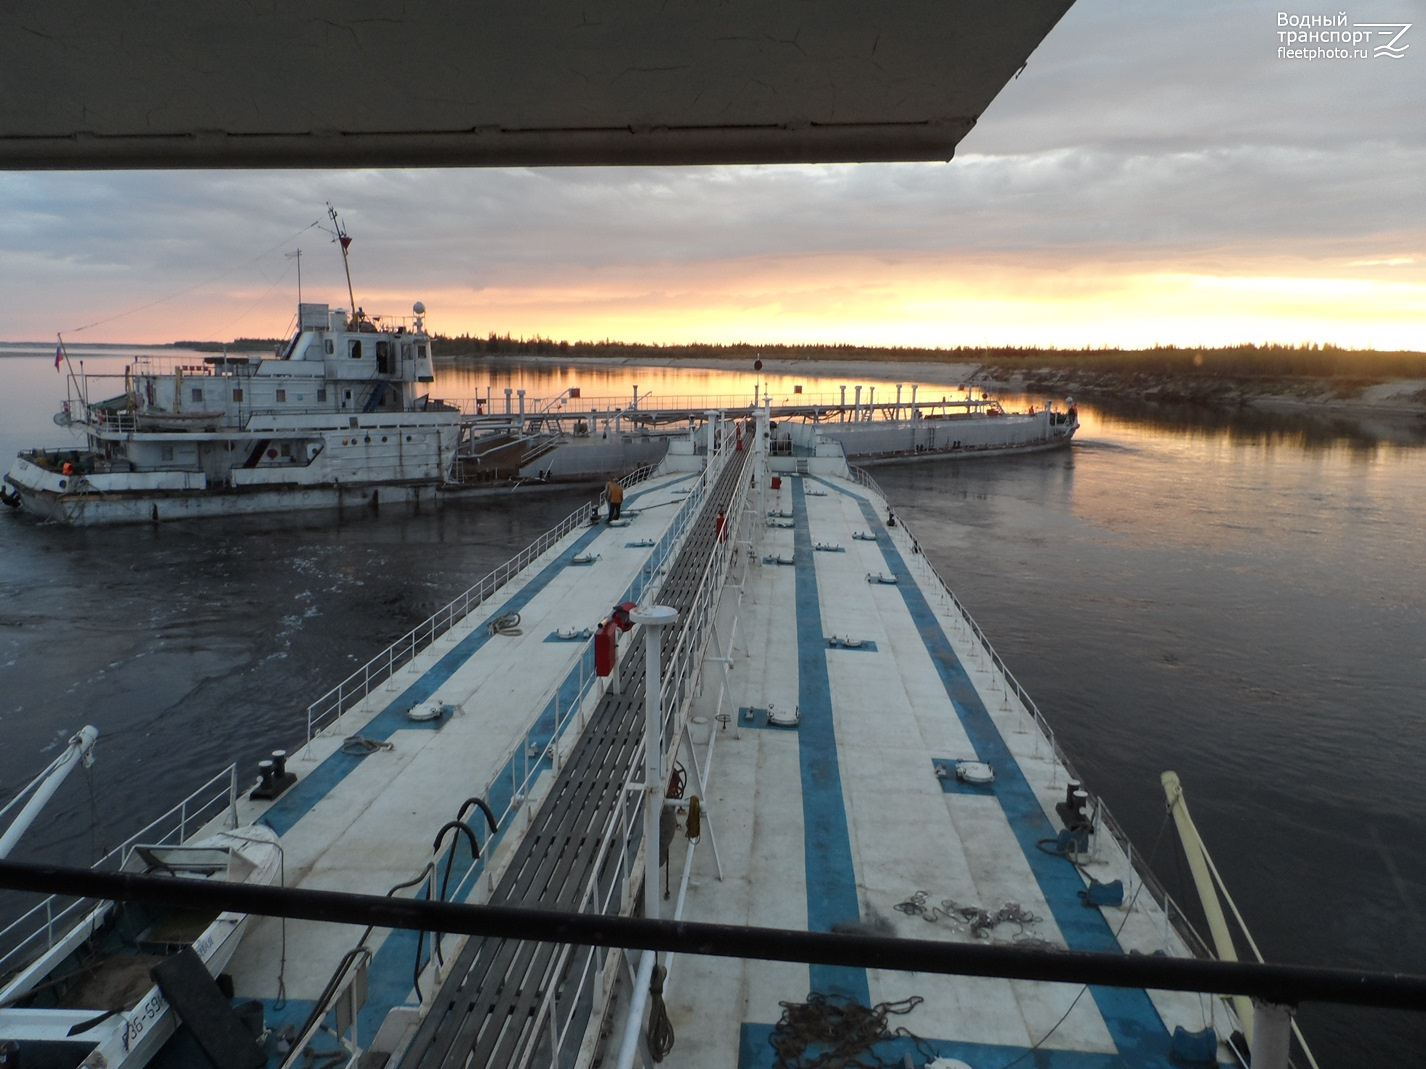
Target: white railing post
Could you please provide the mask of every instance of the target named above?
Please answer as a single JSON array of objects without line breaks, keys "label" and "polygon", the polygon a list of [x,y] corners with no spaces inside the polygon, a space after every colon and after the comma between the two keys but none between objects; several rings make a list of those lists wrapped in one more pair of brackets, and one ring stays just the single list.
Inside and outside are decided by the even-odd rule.
[{"label": "white railing post", "polygon": [[645,704],[644,850],[645,856],[644,915],[646,919],[658,919],[660,911],[660,900],[658,890],[659,856],[659,827],[662,813],[663,793],[661,693],[661,647],[664,628],[678,620],[678,611],[670,606],[652,605],[636,608],[630,615],[632,621],[646,627],[644,634],[646,651]]},{"label": "white railing post", "polygon": [[238,814],[237,810],[238,792],[237,767],[235,763],[230,766],[229,785],[229,797],[230,827],[234,828],[238,827]]}]

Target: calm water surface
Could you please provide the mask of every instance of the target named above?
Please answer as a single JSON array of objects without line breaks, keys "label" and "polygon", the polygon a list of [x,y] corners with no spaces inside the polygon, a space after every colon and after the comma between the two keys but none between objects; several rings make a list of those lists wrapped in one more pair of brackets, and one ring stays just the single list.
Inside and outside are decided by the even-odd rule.
[{"label": "calm water surface", "polygon": [[[877,466],[873,473],[938,568],[1045,711],[1069,755],[1181,901],[1194,898],[1165,817],[1159,773],[1176,769],[1219,867],[1269,960],[1426,972],[1426,646],[1426,571],[1421,566],[1426,464],[1419,431],[1256,415],[1111,411],[1081,406],[1085,426],[1072,450],[1012,459]],[[301,737],[305,704],[587,499],[586,490],[462,502],[428,515],[304,516],[75,532],[0,514],[0,799],[7,798],[85,721],[103,732],[93,776],[66,784],[49,821],[24,841],[16,856],[80,863],[233,758],[245,765]],[[436,392],[446,397],[502,396],[506,385],[545,397],[577,385],[585,398],[656,394],[750,397],[752,373],[466,365],[441,369]],[[1423,1065],[1426,1017],[1306,1006],[1299,1017],[1324,1066]],[[49,420],[64,389],[49,355],[1,358],[0,451],[67,440]],[[768,378],[762,388],[775,398],[837,389],[808,377]]]}]

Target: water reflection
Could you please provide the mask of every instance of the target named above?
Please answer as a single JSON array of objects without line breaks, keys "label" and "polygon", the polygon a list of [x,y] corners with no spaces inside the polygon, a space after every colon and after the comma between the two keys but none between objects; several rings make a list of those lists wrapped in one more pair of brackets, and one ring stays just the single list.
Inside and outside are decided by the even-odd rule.
[{"label": "water reflection", "polygon": [[881,405],[897,401],[953,399],[964,395],[965,387],[944,369],[931,365],[897,376],[897,368],[809,364],[804,368],[785,370],[785,365],[756,371],[750,363],[728,361],[727,366],[711,367],[634,365],[590,360],[581,362],[459,359],[439,362],[435,392],[448,399],[493,398],[503,406],[506,388],[512,391],[512,405],[518,405],[518,390],[525,389],[527,406],[539,399],[550,401],[572,388],[580,390],[579,403],[600,408],[628,404],[636,394],[641,399],[701,398],[730,406],[744,406],[764,397],[776,404],[839,403],[860,401]]},{"label": "water reflection", "polygon": [[1116,424],[1146,435],[1198,438],[1222,437],[1233,443],[1279,446],[1306,451],[1343,448],[1373,453],[1382,445],[1414,447],[1426,445],[1426,420],[1417,417],[1335,411],[1278,411],[1248,406],[1232,408],[1185,404],[1169,405],[1133,399],[1119,400],[1101,398],[1088,405],[1081,405],[1081,419],[1086,425],[1082,434],[1088,436],[1093,422],[1083,417],[1087,407],[1098,422]]},{"label": "water reflection", "polygon": [[[545,404],[606,410],[629,406],[636,397],[654,402],[676,398],[688,404],[742,406],[761,396],[776,404],[861,402],[885,404],[898,400],[937,400],[964,396],[963,368],[949,364],[891,365],[809,362],[789,370],[785,361],[757,372],[748,361],[711,367],[637,365],[594,360],[444,359],[438,362],[432,395],[459,402],[483,399],[500,412],[508,388],[512,410],[519,410],[518,390],[524,390],[527,412]],[[1309,451],[1343,448],[1372,457],[1380,446],[1416,448],[1426,445],[1426,419],[1347,411],[1272,411],[1254,407],[1226,408],[1097,398],[1080,404],[1080,444],[1134,437],[1208,439]],[[54,370],[52,353],[21,355],[11,346],[3,363],[7,389],[0,401],[0,447],[8,458],[19,448],[68,442],[74,436],[53,426],[51,420],[66,392],[66,378]],[[76,350],[70,355],[89,372],[119,375],[132,359],[199,360],[204,354],[172,349]],[[1040,393],[995,392],[1010,409],[1021,409],[1063,399]]]},{"label": "water reflection", "polygon": [[[878,465],[873,472],[931,561],[969,607],[1052,721],[1060,741],[1150,856],[1162,838],[1161,770],[1178,769],[1221,869],[1271,959],[1414,970],[1426,959],[1426,856],[1417,848],[1425,817],[1421,634],[1426,631],[1426,575],[1419,566],[1420,504],[1426,497],[1420,422],[1096,400],[1079,408],[1084,428],[1071,449],[1017,457]],[[561,496],[466,499],[422,515],[284,516],[138,529],[67,531],[0,514],[0,733],[0,783],[11,789],[93,710],[105,734],[94,780],[109,828],[118,831],[231,758],[244,766],[303,733],[303,705],[586,499],[574,490]],[[439,366],[435,394],[460,399],[525,389],[530,399],[580,388],[581,399],[696,395],[750,398],[754,385],[777,401],[876,386],[876,399],[895,399],[895,377],[593,364],[456,361]],[[1325,1064],[1415,1065],[1426,1046],[1426,1019],[1309,1006],[1302,1018]],[[3,361],[8,390],[0,399],[0,444],[64,441],[50,419],[65,388],[49,354]],[[58,861],[92,855],[92,800],[76,780],[44,833],[26,845]],[[1152,863],[1178,893],[1177,857],[1166,840]],[[921,386],[920,398],[956,394],[954,383]],[[1035,395],[1006,397],[1010,408],[1046,401]]]}]

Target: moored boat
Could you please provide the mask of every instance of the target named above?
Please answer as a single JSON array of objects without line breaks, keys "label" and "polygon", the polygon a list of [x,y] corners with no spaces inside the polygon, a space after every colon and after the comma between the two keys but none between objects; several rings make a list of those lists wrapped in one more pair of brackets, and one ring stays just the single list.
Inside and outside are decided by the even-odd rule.
[{"label": "moored boat", "polygon": [[[840,395],[771,406],[770,448],[775,456],[814,456],[818,440],[837,444],[848,459],[873,462],[999,457],[1068,447],[1079,428],[1078,409],[1071,396],[1060,409],[1050,402],[1020,413],[1006,408],[999,399],[967,389],[965,397],[919,398],[914,386],[903,399],[899,388],[895,400],[875,401],[875,387],[862,402],[862,387],[856,386],[850,401],[844,386]],[[696,444],[706,438],[707,404],[691,407],[673,396],[660,405],[640,404],[636,392],[633,405],[617,409],[617,417],[600,411],[568,411],[539,415],[540,428],[554,435],[553,445],[521,461],[519,478],[538,481],[580,481],[632,470],[660,461],[672,442],[686,436]],[[759,406],[718,405],[723,415],[752,418]]]},{"label": "moored boat", "polygon": [[301,305],[296,334],[275,357],[215,356],[190,364],[137,360],[120,376],[74,372],[58,423],[83,431],[84,443],[77,447],[32,449],[20,453],[4,480],[7,498],[43,518],[75,525],[110,524],[328,507],[363,501],[430,499],[447,476],[459,433],[460,411],[428,395],[433,377],[429,338],[423,327],[424,306],[417,302],[411,323],[389,328],[362,314],[310,303]]},{"label": "moored boat", "polygon": [[[114,524],[330,507],[365,502],[430,500],[449,476],[460,433],[460,410],[429,395],[434,372],[424,304],[416,302],[408,319],[368,315],[352,299],[353,311],[317,303],[299,303],[295,333],[272,357],[219,354],[188,363],[138,358],[119,375],[68,370],[68,396],[54,422],[84,432],[82,446],[22,450],[3,480],[3,501],[46,519],[74,525]],[[348,241],[333,210],[344,258]],[[55,361],[67,363],[62,341]]]},{"label": "moored boat", "polygon": [[860,406],[851,411],[852,418],[825,417],[814,422],[780,421],[773,436],[773,453],[810,455],[818,438],[838,443],[849,460],[879,461],[998,456],[1042,451],[1067,446],[1079,428],[1078,411],[1072,396],[1061,410],[1050,404],[1020,412],[1009,411],[998,399],[985,395],[976,398],[970,390],[965,397],[910,402]]},{"label": "moored boat", "polygon": [[[71,902],[53,897],[1,934],[9,943],[0,968],[24,961],[0,981],[0,1039],[14,1045],[10,1052],[22,1066],[49,1069],[139,1069],[173,1037],[179,1018],[160,978],[166,962],[188,954],[212,977],[222,972],[236,950],[249,920],[246,914],[224,911],[152,908],[137,903]],[[276,884],[281,872],[281,851],[276,834],[261,825],[206,831],[187,842],[130,842],[119,850],[120,872],[185,880],[219,880],[261,886]],[[56,923],[69,918],[69,928]]]}]

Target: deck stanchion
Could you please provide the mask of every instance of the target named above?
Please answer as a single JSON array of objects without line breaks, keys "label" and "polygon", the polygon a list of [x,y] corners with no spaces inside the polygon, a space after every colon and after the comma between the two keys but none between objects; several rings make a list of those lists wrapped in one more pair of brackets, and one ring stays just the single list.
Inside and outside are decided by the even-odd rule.
[{"label": "deck stanchion", "polygon": [[235,763],[230,766],[229,785],[229,828],[237,828],[239,821],[237,808],[238,794],[237,767]]},{"label": "deck stanchion", "polygon": [[[661,691],[661,648],[664,628],[678,620],[678,611],[670,606],[653,605],[634,609],[629,615],[633,621],[647,628],[644,635],[646,658],[645,689],[645,746],[643,847],[645,856],[644,887],[644,915],[647,920],[660,917],[659,874],[659,826],[662,812],[663,796]],[[625,1026],[622,1048],[617,1065],[626,1066],[631,1063],[646,1002],[647,992],[656,953],[647,949],[642,956]]]},{"label": "deck stanchion", "polygon": [[1292,1008],[1254,998],[1252,1002],[1254,1025],[1250,1049],[1250,1063],[1258,1069],[1288,1069],[1292,1019]]}]

